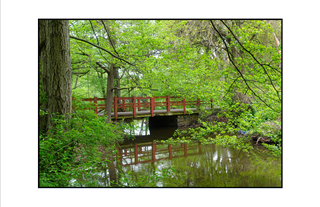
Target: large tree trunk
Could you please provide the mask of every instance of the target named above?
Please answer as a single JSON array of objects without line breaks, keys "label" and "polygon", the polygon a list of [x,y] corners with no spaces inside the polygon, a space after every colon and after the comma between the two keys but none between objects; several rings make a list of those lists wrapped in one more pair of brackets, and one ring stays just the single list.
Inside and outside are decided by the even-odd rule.
[{"label": "large tree trunk", "polygon": [[40,58],[40,63],[42,83],[42,89],[47,97],[47,101],[45,107],[46,110],[49,114],[44,121],[47,131],[51,124],[50,120],[53,114],[66,115],[70,114],[72,107],[71,84],[71,77],[72,73],[71,66],[70,49],[69,28],[69,24],[68,20],[39,20]]},{"label": "large tree trunk", "polygon": [[111,122],[112,105],[113,99],[113,91],[112,91],[114,84],[114,77],[115,69],[114,64],[111,64],[110,71],[108,74],[107,87],[107,93],[105,105],[105,111],[107,118],[106,122]]}]

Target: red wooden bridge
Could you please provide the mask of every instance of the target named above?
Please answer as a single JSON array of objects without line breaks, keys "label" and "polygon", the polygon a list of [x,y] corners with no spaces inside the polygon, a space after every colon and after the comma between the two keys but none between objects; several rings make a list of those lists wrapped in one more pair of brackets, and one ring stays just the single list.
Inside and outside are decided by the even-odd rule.
[{"label": "red wooden bridge", "polygon": [[[186,101],[185,98],[177,97],[172,97],[168,96],[151,97],[114,97],[113,102],[112,119],[127,118],[148,117],[152,117],[156,115],[163,116],[178,115],[185,114],[189,110],[195,112],[199,109],[200,105],[205,105],[205,108],[212,108],[213,106],[212,100],[208,103],[203,102],[199,99],[191,101],[190,100]],[[84,101],[89,102],[95,106],[95,113],[98,115],[104,115],[105,103],[105,98],[99,98],[96,97],[92,98],[85,98],[81,100]]]}]

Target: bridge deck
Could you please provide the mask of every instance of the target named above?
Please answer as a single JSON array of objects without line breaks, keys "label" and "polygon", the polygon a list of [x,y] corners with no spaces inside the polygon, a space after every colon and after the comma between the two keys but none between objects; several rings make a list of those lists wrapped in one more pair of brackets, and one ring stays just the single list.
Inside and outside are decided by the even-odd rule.
[{"label": "bridge deck", "polygon": [[[152,112],[156,115],[163,116],[177,115],[184,114],[184,113],[183,109],[170,109],[170,111],[168,111],[165,109],[161,110],[155,110]],[[140,111],[136,111],[136,116],[139,117],[150,117],[151,115],[151,110],[142,110]],[[121,118],[126,118],[133,117],[133,111],[128,111],[130,112],[117,112],[118,117]],[[197,108],[189,108],[185,110],[189,110],[194,112],[197,112]],[[99,116],[103,116],[104,114],[104,112],[99,112],[98,114]],[[112,119],[114,119],[114,113],[111,113]]]}]

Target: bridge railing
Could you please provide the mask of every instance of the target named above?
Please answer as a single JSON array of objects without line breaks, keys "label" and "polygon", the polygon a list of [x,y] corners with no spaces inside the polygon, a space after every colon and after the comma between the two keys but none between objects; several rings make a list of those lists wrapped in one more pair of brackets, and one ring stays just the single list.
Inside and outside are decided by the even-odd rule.
[{"label": "bridge railing", "polygon": [[[154,112],[156,109],[156,107],[164,109],[169,112],[175,107],[182,108],[185,115],[186,111],[186,106],[195,106],[198,108],[203,104],[209,104],[199,99],[191,101],[190,100],[186,101],[185,98],[177,97],[173,97],[169,96],[147,97],[116,97],[116,95],[113,99],[113,104],[112,108],[114,113],[114,116],[117,120],[118,116],[118,112],[125,112],[129,111],[133,112],[134,119],[137,115],[137,111],[145,110],[149,110],[152,117],[154,116]],[[105,109],[105,98],[99,98],[96,97],[92,98],[85,98],[81,100],[91,102],[95,107],[95,113],[98,114],[98,110],[102,110]],[[212,109],[212,99],[210,104]]]}]

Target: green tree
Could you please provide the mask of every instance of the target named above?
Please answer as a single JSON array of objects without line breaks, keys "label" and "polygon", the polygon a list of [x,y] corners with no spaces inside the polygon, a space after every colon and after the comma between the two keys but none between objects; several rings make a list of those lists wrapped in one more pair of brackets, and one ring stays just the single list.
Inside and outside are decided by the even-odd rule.
[{"label": "green tree", "polygon": [[[130,91],[139,88],[147,89],[148,92],[152,84],[145,84],[139,80],[148,80],[143,78],[143,74],[148,72],[150,64],[154,60],[153,56],[157,47],[161,47],[158,39],[153,37],[157,26],[155,22],[147,21],[95,21],[85,21],[75,22],[72,27],[72,34],[71,38],[77,41],[72,41],[73,45],[74,54],[78,54],[82,56],[86,56],[87,62],[90,62],[90,67],[95,69],[99,74],[98,76],[102,77],[102,71],[108,74],[106,96],[106,114],[108,117],[107,121],[110,121],[112,108],[113,92],[118,96],[120,96],[120,90],[128,89]],[[126,80],[120,85],[120,78],[124,76]],[[87,69],[80,74],[89,74]],[[120,88],[121,85],[125,85],[125,87]],[[114,83],[114,79],[116,79],[116,84]],[[93,65],[97,66],[99,67],[93,67]],[[74,61],[78,63],[79,61]]]}]

